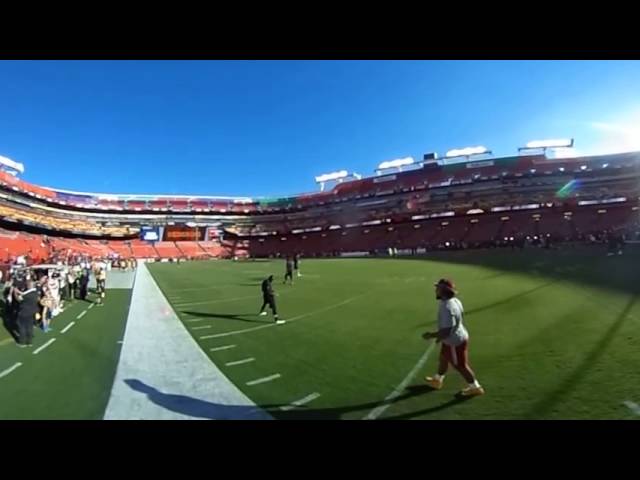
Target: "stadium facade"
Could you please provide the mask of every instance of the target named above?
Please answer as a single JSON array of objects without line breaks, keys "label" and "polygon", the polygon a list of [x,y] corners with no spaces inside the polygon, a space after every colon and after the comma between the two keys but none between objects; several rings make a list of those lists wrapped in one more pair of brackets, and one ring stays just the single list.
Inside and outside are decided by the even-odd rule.
[{"label": "stadium facade", "polygon": [[264,257],[299,253],[305,256],[345,255],[361,252],[393,251],[419,253],[435,249],[496,247],[549,238],[555,241],[584,240],[603,231],[623,231],[634,234],[638,224],[640,189],[640,151],[620,154],[569,158],[550,158],[544,153],[448,162],[432,158],[396,171],[377,172],[376,176],[346,180],[322,191],[279,198],[114,194],[76,192],[31,184],[21,179],[21,171],[5,167],[0,172],[0,261],[5,262],[18,255],[27,255],[35,262],[49,257],[52,251],[66,251],[98,256],[111,255],[141,258],[208,258],[240,256]]}]

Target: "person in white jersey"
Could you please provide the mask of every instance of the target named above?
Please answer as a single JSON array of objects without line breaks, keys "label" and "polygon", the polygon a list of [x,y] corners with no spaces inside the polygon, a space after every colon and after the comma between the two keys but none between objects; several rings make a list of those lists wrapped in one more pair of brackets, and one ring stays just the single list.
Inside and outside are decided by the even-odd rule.
[{"label": "person in white jersey", "polygon": [[423,334],[424,339],[433,339],[442,344],[437,373],[432,377],[428,376],[424,379],[430,387],[438,390],[442,388],[445,376],[450,364],[459,372],[469,385],[457,394],[466,398],[485,394],[483,387],[479,384],[475,375],[468,362],[468,349],[469,335],[463,323],[464,308],[461,302],[456,296],[455,284],[450,280],[442,279],[434,284],[435,288],[436,298],[439,302],[438,319],[438,331]]}]

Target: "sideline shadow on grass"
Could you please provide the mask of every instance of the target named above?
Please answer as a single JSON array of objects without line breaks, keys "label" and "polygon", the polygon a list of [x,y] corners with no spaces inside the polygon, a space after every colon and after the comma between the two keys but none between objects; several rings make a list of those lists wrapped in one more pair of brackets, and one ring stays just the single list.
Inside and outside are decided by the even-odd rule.
[{"label": "sideline shadow on grass", "polygon": [[537,291],[548,287],[558,282],[560,280],[554,280],[543,283],[537,286],[503,299],[492,303],[465,311],[465,315],[468,316],[498,307],[507,304],[531,294]]},{"label": "sideline shadow on grass", "polygon": [[570,394],[589,372],[592,368],[606,352],[608,346],[615,337],[617,333],[629,317],[629,313],[640,298],[640,294],[635,294],[630,297],[625,307],[598,342],[594,346],[578,366],[561,382],[559,386],[532,406],[529,411],[524,414],[524,419],[533,419],[543,417],[549,413],[557,403],[561,401],[565,395]]},{"label": "sideline shadow on grass", "polygon": [[229,319],[252,323],[274,323],[271,321],[263,321],[258,319],[246,318],[249,317],[253,317],[257,316],[257,313],[237,314],[215,313],[196,312],[188,311],[181,311],[180,314],[186,314],[202,318],[212,318]]},{"label": "sideline shadow on grass", "polygon": [[[133,390],[145,395],[153,403],[170,411],[197,418],[216,420],[247,420],[264,419],[262,412],[267,412],[276,419],[283,420],[340,420],[344,414],[361,411],[363,417],[371,410],[383,404],[391,405],[399,401],[436,391],[425,385],[408,386],[403,394],[388,402],[376,401],[362,404],[331,408],[314,409],[303,406],[290,410],[284,411],[280,409],[285,404],[270,404],[254,406],[226,405],[177,394],[165,393],[137,379],[127,379],[123,381]],[[383,419],[408,419],[446,409],[467,400],[457,397],[444,403],[424,410],[402,414],[394,417],[379,417]]]},{"label": "sideline shadow on grass", "polygon": [[568,281],[579,284],[587,284],[595,287],[640,294],[640,270],[636,266],[640,258],[640,248],[630,245],[626,247],[623,255],[607,257],[605,246],[562,245],[558,250],[547,250],[529,246],[522,251],[509,251],[504,249],[474,250],[432,252],[426,256],[410,257],[398,257],[399,260],[412,261],[425,261],[456,265],[472,265],[496,271],[479,281],[497,279],[505,273],[526,274],[533,274],[559,281]]}]

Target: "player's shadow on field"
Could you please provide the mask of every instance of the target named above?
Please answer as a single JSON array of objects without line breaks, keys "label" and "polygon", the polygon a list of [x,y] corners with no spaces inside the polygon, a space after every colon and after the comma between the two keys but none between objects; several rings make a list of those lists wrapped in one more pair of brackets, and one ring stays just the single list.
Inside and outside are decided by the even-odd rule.
[{"label": "player's shadow on field", "polygon": [[[370,411],[382,405],[390,405],[417,396],[435,391],[426,385],[408,386],[404,393],[394,399],[387,402],[376,401],[362,404],[331,408],[316,409],[303,406],[290,410],[283,411],[284,404],[267,404],[258,406],[226,405],[199,399],[185,395],[165,393],[137,379],[127,379],[123,381],[133,390],[146,395],[149,401],[167,410],[196,418],[218,420],[252,420],[269,419],[269,415],[279,420],[333,420],[340,419],[347,413],[361,412],[363,417]],[[455,398],[440,405],[416,412],[407,413],[391,417],[379,417],[385,419],[408,419],[446,409],[466,400]]]},{"label": "player's shadow on field", "polygon": [[[148,400],[157,405],[167,410],[180,414],[202,419],[221,420],[248,420],[269,419],[259,407],[248,405],[249,406],[237,405],[224,405],[207,401],[184,395],[165,393],[137,379],[127,379],[123,381],[132,389],[147,396]],[[272,407],[279,407],[276,404]]]},{"label": "player's shadow on field", "polygon": [[213,313],[198,312],[186,311],[181,311],[181,313],[203,318],[211,318],[228,319],[235,320],[252,323],[273,323],[272,320],[265,321],[250,317],[256,317],[257,313],[239,314]]}]

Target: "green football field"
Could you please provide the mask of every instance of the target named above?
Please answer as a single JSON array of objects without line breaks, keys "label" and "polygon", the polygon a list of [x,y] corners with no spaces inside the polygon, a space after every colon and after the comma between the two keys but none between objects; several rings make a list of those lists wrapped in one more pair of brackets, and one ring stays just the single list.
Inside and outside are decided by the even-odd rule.
[{"label": "green football field", "polygon": [[36,328],[34,332],[34,344],[32,348],[19,349],[6,328],[0,328],[0,420],[16,419],[102,419],[109,397],[118,361],[124,331],[131,293],[131,289],[108,289],[104,306],[100,307],[78,300],[67,306],[64,312],[53,319],[51,332],[45,333]]},{"label": "green football field", "polygon": [[[282,285],[283,261],[211,262],[149,265],[152,274],[186,326],[206,354],[247,396],[279,418],[342,419],[376,418],[381,419],[628,419],[639,418],[625,402],[640,403],[640,372],[638,368],[640,317],[640,251],[629,250],[622,256],[607,257],[602,248],[567,247],[561,250],[489,251],[450,252],[419,259],[340,259],[302,260],[301,276],[293,286]],[[442,391],[431,391],[423,385],[423,376],[434,372],[439,348],[421,339],[421,333],[434,327],[436,307],[432,285],[439,277],[450,277],[456,282],[466,310],[465,321],[470,332],[470,360],[487,395],[460,402],[454,395],[465,385],[456,372],[450,371]],[[287,325],[273,326],[271,316],[256,316],[261,303],[260,282],[269,274],[275,274],[278,308]],[[279,408],[301,399],[302,407],[286,410]]]}]

